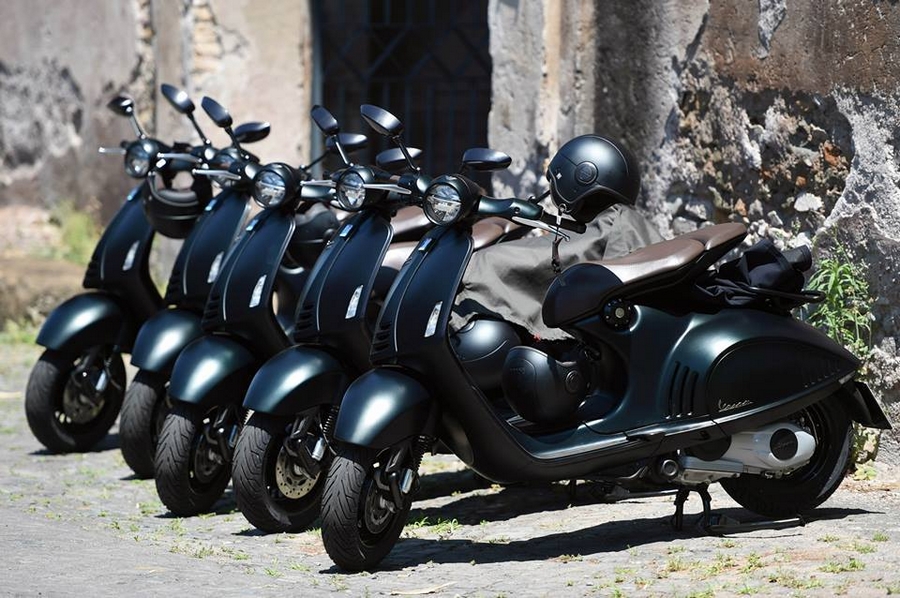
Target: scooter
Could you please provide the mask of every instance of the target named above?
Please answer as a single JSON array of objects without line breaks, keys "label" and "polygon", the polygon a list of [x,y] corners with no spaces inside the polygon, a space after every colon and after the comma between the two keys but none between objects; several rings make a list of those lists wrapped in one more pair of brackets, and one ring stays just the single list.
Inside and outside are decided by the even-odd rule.
[{"label": "scooter", "polygon": [[[307,167],[295,168],[279,162],[263,166],[238,161],[216,175],[253,182],[253,198],[263,209],[250,222],[223,260],[206,302],[201,325],[203,335],[187,345],[174,362],[167,396],[172,405],[161,429],[154,461],[156,488],[163,503],[176,515],[196,514],[210,509],[229,483],[234,446],[242,419],[241,405],[249,381],[264,361],[291,345],[288,334],[297,300],[311,267],[338,224],[335,214],[328,206],[333,198],[333,189],[299,185],[310,178]],[[368,140],[362,135],[334,135],[331,145],[346,164],[348,151],[363,147]],[[232,119],[225,109],[205,97],[202,103],[214,122],[228,132]]]},{"label": "scooter", "polygon": [[[871,427],[891,427],[866,385],[854,379],[860,364],[856,358],[819,331],[792,317],[780,302],[749,309],[692,304],[691,291],[711,266],[737,246],[747,232],[741,224],[720,224],[642,248],[622,258],[573,265],[558,274],[542,301],[544,323],[568,332],[575,340],[552,355],[521,342],[505,322],[478,319],[472,327],[495,341],[494,366],[477,375],[465,369],[448,326],[450,308],[472,251],[471,216],[488,213],[564,235],[563,229],[583,230],[584,223],[545,214],[541,207],[524,199],[491,199],[462,175],[435,178],[425,195],[423,209],[438,226],[423,239],[401,271],[379,315],[369,356],[377,367],[354,381],[345,393],[335,427],[336,455],[329,471],[322,501],[322,536],[326,550],[337,566],[349,570],[370,569],[388,554],[403,529],[417,483],[420,460],[438,438],[476,472],[498,483],[595,479],[631,488],[677,488],[676,519],[687,492],[718,481],[733,498],[751,511],[773,517],[810,510],[825,500],[839,485],[848,463],[852,419]],[[547,174],[570,186],[602,177],[604,168],[571,161]],[[810,296],[775,289],[757,289],[794,305],[809,301]],[[501,373],[498,387],[490,371]]]},{"label": "scooter", "polygon": [[[318,517],[321,493],[332,454],[329,446],[341,399],[350,382],[371,367],[369,349],[378,302],[382,301],[402,264],[415,244],[392,243],[394,218],[401,207],[419,202],[431,179],[412,162],[418,151],[405,146],[397,137],[398,147],[381,152],[375,160],[380,169],[356,165],[334,172],[329,180],[304,182],[334,187],[342,208],[356,215],[344,222],[339,232],[327,245],[311,273],[298,304],[293,339],[296,345],[277,354],[259,369],[249,387],[242,407],[253,412],[238,436],[232,474],[235,497],[241,511],[254,526],[268,532],[290,532],[305,529]],[[474,224],[477,249],[518,233],[493,221]],[[484,171],[508,166],[510,160],[471,151],[463,161],[473,168]],[[336,120],[320,106],[313,110],[313,118],[330,140],[337,130]],[[364,120],[372,124],[390,116],[384,111],[368,104],[360,109]],[[390,174],[408,166],[409,173],[398,177]]]},{"label": "scooter", "polygon": [[[165,400],[167,385],[176,357],[187,344],[201,335],[200,323],[208,293],[217,276],[225,254],[247,217],[249,209],[248,201],[252,185],[250,181],[236,181],[213,174],[210,178],[204,169],[195,177],[206,182],[211,178],[223,189],[205,207],[202,214],[181,247],[174,263],[163,301],[166,306],[143,324],[135,340],[130,363],[139,369],[126,392],[119,422],[119,435],[123,457],[139,479],[153,477],[153,461],[159,432],[168,410]],[[235,126],[232,145],[217,151],[198,126],[197,131],[203,141],[201,157],[187,156],[196,168],[227,171],[234,161],[258,162],[258,158],[244,150],[242,145],[264,139],[270,132],[270,124],[253,122]],[[196,107],[187,95],[164,83],[162,93],[176,110],[191,118]],[[151,194],[159,193],[151,184]]]},{"label": "scooter", "polygon": [[149,256],[155,232],[182,239],[191,228],[212,194],[208,181],[195,179],[190,190],[181,191],[168,188],[176,174],[191,169],[194,158],[201,157],[206,148],[177,143],[171,147],[148,137],[136,116],[133,99],[117,95],[107,106],[114,112],[129,119],[137,139],[112,148],[100,147],[101,154],[123,155],[126,174],[143,181],[132,190],[104,232],[90,260],[82,285],[92,291],[72,297],[52,311],[38,334],[37,343],[46,349],[33,368],[26,388],[25,409],[29,427],[37,439],[51,452],[87,451],[105,436],[117,417],[124,396],[126,379],[122,354],[131,352],[137,331],[143,323],[163,308],[163,301],[149,274]]}]

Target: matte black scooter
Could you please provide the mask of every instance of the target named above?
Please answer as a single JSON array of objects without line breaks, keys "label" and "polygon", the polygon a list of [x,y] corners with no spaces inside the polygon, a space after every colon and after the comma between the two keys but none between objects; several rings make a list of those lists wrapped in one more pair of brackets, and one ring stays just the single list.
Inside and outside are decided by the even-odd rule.
[{"label": "matte black scooter", "polygon": [[[293,338],[297,345],[281,352],[264,364],[253,378],[242,406],[253,412],[238,437],[233,468],[234,493],[239,508],[253,525],[268,532],[299,531],[309,526],[318,516],[321,493],[333,452],[328,448],[341,397],[351,381],[370,368],[369,347],[378,303],[383,300],[401,265],[415,244],[392,244],[392,220],[399,207],[420,201],[431,179],[404,156],[415,155],[401,143],[400,147],[380,153],[376,161],[379,167],[393,172],[408,165],[412,173],[397,177],[366,166],[352,166],[332,174],[326,183],[336,187],[336,196],[344,209],[355,213],[327,245],[312,271],[299,301]],[[485,172],[509,165],[508,157],[487,156],[482,152],[470,152],[463,162]],[[508,231],[495,223],[476,224],[476,248],[499,241]],[[336,120],[319,107],[314,113],[315,120],[327,135],[335,135]],[[373,106],[362,106],[363,119],[377,126],[375,118],[386,119],[387,113]]]},{"label": "matte black scooter", "polygon": [[[116,113],[129,118],[138,139],[115,148],[99,148],[103,154],[123,154],[126,174],[143,181],[129,193],[126,200],[105,230],[93,254],[84,277],[83,286],[94,291],[72,297],[53,310],[42,327],[36,342],[46,349],[32,370],[26,390],[25,409],[29,426],[37,439],[52,452],[85,451],[105,436],[118,415],[125,390],[126,376],[121,354],[130,352],[139,326],[163,307],[163,302],[149,274],[149,255],[155,232],[176,237],[186,235],[212,193],[208,181],[196,180],[190,191],[179,191],[167,188],[177,173],[192,168],[191,160],[203,149],[181,144],[170,147],[147,136],[136,117],[133,99],[118,95],[107,106]],[[166,186],[158,186],[156,197],[151,194],[151,184],[155,184],[158,176]],[[161,208],[163,213],[156,219],[156,212]]]},{"label": "matte black scooter", "polygon": [[[207,204],[202,215],[184,242],[176,258],[164,298],[166,307],[143,324],[135,340],[131,363],[139,369],[125,394],[119,425],[120,443],[124,459],[139,478],[153,477],[153,461],[159,432],[168,410],[165,401],[168,380],[178,354],[190,342],[202,335],[200,324],[206,299],[226,253],[248,214],[252,180],[235,181],[213,174],[212,178],[222,187],[222,191]],[[264,139],[270,132],[269,123],[246,123],[234,128],[234,138],[231,146],[217,151],[199,129],[204,157],[193,160],[195,168],[209,168],[227,171],[234,161],[258,162],[257,158],[243,149],[240,145]],[[189,97],[171,86],[162,85],[163,94],[178,111],[190,116],[195,108]],[[197,175],[208,174],[202,170]]]},{"label": "matte black scooter", "polygon": [[531,346],[507,347],[517,337],[502,321],[478,320],[486,336],[493,336],[502,368],[501,393],[491,382],[464,369],[448,328],[449,312],[472,250],[471,214],[488,214],[532,222],[543,228],[553,221],[536,205],[519,199],[490,199],[462,176],[436,178],[425,197],[424,207],[441,226],[428,233],[400,273],[379,315],[370,356],[378,367],[357,379],[345,393],[336,425],[337,454],[328,475],[322,503],[322,535],[327,552],[338,566],[351,570],[369,569],[390,551],[405,523],[423,454],[438,437],[478,473],[496,482],[546,481],[591,478],[632,487],[676,488],[705,490],[707,484],[720,480],[728,493],[748,509],[771,517],[805,511],[823,502],[839,484],[847,466],[852,419],[873,427],[890,426],[865,384],[853,381],[860,362],[822,333],[780,310],[736,308],[693,309],[685,298],[700,276],[744,237],[746,228],[738,224],[718,225],[640,249],[620,259],[574,265],[560,274],[544,298],[543,315],[546,324],[564,329],[577,339],[562,362]]},{"label": "matte black scooter", "polygon": [[[267,359],[291,345],[287,332],[292,324],[297,300],[310,268],[338,225],[335,215],[327,206],[333,197],[333,190],[322,187],[301,187],[301,181],[309,178],[306,168],[297,169],[281,162],[253,168],[254,198],[264,210],[252,219],[233,248],[227,253],[208,297],[201,325],[204,335],[187,345],[175,361],[168,392],[172,407],[161,430],[154,461],[157,491],[163,503],[175,514],[186,515],[208,511],[221,495],[231,476],[232,455],[242,418],[241,404],[252,376]],[[334,138],[333,147],[346,162],[346,150],[363,147],[367,140],[362,134]],[[227,129],[231,119],[223,108],[209,104],[214,122]],[[248,177],[251,173],[237,162],[230,167],[231,176]],[[273,309],[273,299],[277,291],[277,314]]]}]

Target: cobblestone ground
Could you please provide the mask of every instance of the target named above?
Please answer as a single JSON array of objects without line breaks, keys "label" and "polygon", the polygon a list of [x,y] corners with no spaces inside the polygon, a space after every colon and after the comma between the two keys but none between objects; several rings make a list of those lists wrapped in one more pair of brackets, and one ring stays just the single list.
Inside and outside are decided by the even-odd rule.
[{"label": "cobblestone ground", "polygon": [[[589,486],[580,487],[573,500],[564,487],[481,487],[453,458],[429,458],[421,495],[402,538],[379,572],[349,575],[338,572],[325,554],[318,529],[295,535],[260,535],[241,516],[229,491],[211,515],[183,519],[169,516],[159,501],[152,481],[133,480],[119,452],[115,430],[95,452],[61,456],[46,454],[28,430],[22,405],[24,383],[38,352],[33,346],[0,346],[0,549],[0,595],[154,595],[192,591],[199,595],[299,595],[568,596],[722,596],[743,595],[876,596],[900,593],[900,487],[884,469],[868,482],[848,480],[807,525],[780,530],[766,529],[720,537],[707,536],[693,527],[677,533],[668,525],[673,509],[671,496],[632,498],[611,504],[598,503]],[[730,517],[745,520],[751,517],[718,489],[713,489],[713,507]],[[700,501],[693,497],[688,503],[688,512],[697,513]]]}]

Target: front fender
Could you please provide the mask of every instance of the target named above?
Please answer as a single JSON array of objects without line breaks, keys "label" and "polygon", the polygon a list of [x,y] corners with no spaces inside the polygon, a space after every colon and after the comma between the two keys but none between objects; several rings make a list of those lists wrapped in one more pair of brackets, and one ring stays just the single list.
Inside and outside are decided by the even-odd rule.
[{"label": "front fender", "polygon": [[202,333],[200,325],[201,318],[197,314],[181,309],[161,310],[144,323],[138,332],[132,353],[131,363],[139,369],[169,375],[180,352],[192,341],[200,337]]},{"label": "front fender", "polygon": [[217,405],[235,404],[241,405],[246,389],[260,363],[249,350],[237,342],[226,337],[216,336],[202,336],[189,344],[179,355],[174,365],[170,381],[169,394],[174,400],[198,405],[207,408]]},{"label": "front fender", "polygon": [[36,339],[37,344],[53,350],[74,353],[95,345],[118,345],[124,353],[129,351],[134,340],[135,328],[132,319],[112,296],[101,292],[79,294],[62,303],[49,314]]},{"label": "front fender", "polygon": [[412,436],[428,433],[436,418],[437,408],[430,392],[416,380],[403,373],[386,369],[375,369],[364,374],[351,384],[344,394],[336,425],[335,438],[340,441],[376,449],[382,449],[395,444]]},{"label": "front fender", "polygon": [[335,357],[318,349],[303,347],[292,347],[279,353],[264,364],[255,375],[248,389],[243,404],[245,408],[278,416],[292,415],[318,405],[338,403],[348,383],[348,377],[344,367]]}]

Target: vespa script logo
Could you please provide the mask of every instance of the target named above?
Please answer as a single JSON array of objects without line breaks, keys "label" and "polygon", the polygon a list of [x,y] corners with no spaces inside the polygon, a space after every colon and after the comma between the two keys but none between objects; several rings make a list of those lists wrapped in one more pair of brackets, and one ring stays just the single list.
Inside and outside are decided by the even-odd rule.
[{"label": "vespa script logo", "polygon": [[754,403],[750,400],[744,400],[731,403],[724,402],[721,398],[718,403],[717,408],[718,412],[722,412],[729,411],[752,405]]}]

